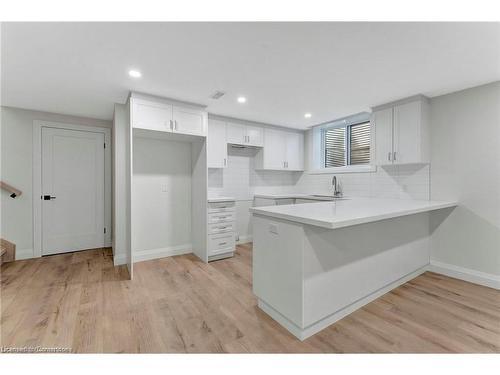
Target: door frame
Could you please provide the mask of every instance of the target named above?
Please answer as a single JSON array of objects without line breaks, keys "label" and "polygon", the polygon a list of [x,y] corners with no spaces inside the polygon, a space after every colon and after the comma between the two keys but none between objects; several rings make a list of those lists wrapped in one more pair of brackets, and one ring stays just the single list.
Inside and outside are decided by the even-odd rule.
[{"label": "door frame", "polygon": [[104,134],[105,145],[104,156],[104,223],[106,228],[106,232],[104,238],[104,247],[112,247],[112,199],[111,195],[112,191],[111,148],[111,129],[108,128],[48,121],[34,120],[33,123],[33,222],[33,257],[37,258],[42,256],[42,201],[40,198],[42,194],[42,128],[51,128],[99,133]]}]

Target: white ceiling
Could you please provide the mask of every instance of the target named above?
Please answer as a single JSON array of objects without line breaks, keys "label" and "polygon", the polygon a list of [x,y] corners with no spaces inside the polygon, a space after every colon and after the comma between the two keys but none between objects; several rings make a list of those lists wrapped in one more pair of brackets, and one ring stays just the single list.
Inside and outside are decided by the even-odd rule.
[{"label": "white ceiling", "polygon": [[[365,110],[372,106],[419,93],[433,96],[493,81],[500,80],[500,23],[7,23],[2,28],[2,105],[111,120],[114,102],[124,103],[129,91],[133,90],[207,105],[209,112],[239,118],[292,127],[302,128]],[[127,73],[130,68],[136,68],[144,74],[141,79],[131,79]],[[226,95],[218,100],[208,99],[215,90],[225,91]],[[235,102],[238,95],[245,95],[249,101],[243,105]],[[304,112],[312,112],[312,119],[304,119]]]}]

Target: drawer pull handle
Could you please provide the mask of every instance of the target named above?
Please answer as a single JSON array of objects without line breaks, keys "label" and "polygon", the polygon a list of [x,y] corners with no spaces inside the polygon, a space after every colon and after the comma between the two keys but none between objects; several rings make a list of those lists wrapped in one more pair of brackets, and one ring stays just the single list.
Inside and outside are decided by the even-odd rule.
[{"label": "drawer pull handle", "polygon": [[225,245],[228,243],[226,242],[223,242],[219,243],[219,246]]}]

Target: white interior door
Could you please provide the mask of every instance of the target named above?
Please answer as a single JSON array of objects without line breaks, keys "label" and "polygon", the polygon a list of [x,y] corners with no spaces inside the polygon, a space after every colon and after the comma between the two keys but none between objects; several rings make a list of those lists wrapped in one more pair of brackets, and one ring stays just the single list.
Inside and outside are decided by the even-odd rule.
[{"label": "white interior door", "polygon": [[42,133],[42,255],[61,253],[87,249],[104,247],[104,145],[105,139],[102,133],[43,127]]}]

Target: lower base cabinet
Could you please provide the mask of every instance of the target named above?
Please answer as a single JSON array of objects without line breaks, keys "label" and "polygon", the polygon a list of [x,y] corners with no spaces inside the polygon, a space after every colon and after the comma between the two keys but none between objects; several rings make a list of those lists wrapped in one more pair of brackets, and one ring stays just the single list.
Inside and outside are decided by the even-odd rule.
[{"label": "lower base cabinet", "polygon": [[209,261],[221,259],[234,256],[235,248],[235,201],[233,200],[229,201],[212,201],[208,200],[208,259]]}]

